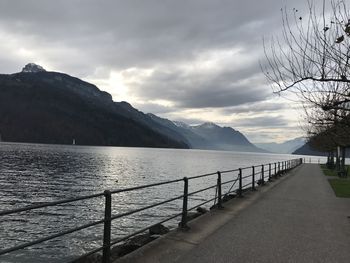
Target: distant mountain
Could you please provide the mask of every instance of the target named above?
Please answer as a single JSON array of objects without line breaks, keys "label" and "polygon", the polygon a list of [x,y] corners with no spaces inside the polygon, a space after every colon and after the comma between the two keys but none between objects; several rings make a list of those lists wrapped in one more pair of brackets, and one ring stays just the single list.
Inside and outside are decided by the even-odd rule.
[{"label": "distant mountain", "polygon": [[180,133],[173,129],[164,123],[158,121],[153,116],[152,118],[152,114],[146,114],[136,109],[130,104],[127,102],[124,101],[120,102],[115,102],[114,105],[117,109],[120,114],[140,123],[141,123],[151,129],[173,140],[184,143],[188,145],[190,145],[186,138]]},{"label": "distant mountain", "polygon": [[255,143],[256,146],[270,152],[275,153],[284,153],[288,154],[292,153],[297,149],[303,145],[305,144],[305,139],[301,137],[286,141],[282,143]]},{"label": "distant mountain", "polygon": [[[305,143],[305,144],[293,152],[293,154],[302,155],[322,156],[327,156],[328,154],[329,153],[323,152],[321,152],[316,150],[311,147],[309,143]],[[347,148],[346,151],[346,158],[350,158],[350,148]]]},{"label": "distant mountain", "polygon": [[42,67],[33,63],[29,63],[23,68],[22,72],[8,75],[0,74],[0,135],[3,141],[72,144],[73,138],[78,145],[102,145],[125,146],[154,147],[189,148],[199,149],[265,152],[251,143],[242,133],[229,127],[221,127],[213,123],[205,123],[200,125],[192,126],[162,118],[150,113],[146,114],[136,109],[127,102],[114,102],[110,94],[100,90],[94,85],[63,73],[53,72],[48,72]]},{"label": "distant mountain", "polygon": [[240,151],[255,152],[265,152],[265,151],[257,147],[248,140],[243,134],[236,130],[230,127],[220,127],[214,123],[208,122],[200,125],[190,127],[191,131],[203,138],[207,141],[209,145],[209,149],[222,150]]},{"label": "distant mountain", "polygon": [[40,66],[30,63],[23,68],[22,72],[9,75],[0,74],[0,133],[3,141],[70,144],[74,138],[77,144],[86,145],[105,145],[124,146],[157,147],[188,148],[182,137],[175,134],[168,136],[161,132],[162,127],[151,128],[143,118],[145,116],[150,119],[147,115],[141,113],[126,103],[115,103],[112,99],[111,95],[106,92],[99,90],[96,86],[66,74],[55,72],[47,72]]},{"label": "distant mountain", "polygon": [[186,142],[190,145],[191,148],[197,149],[220,150],[238,151],[259,152],[267,152],[261,149],[260,149],[251,143],[249,141],[243,134],[229,127],[221,127],[215,124],[210,122],[201,124],[202,125],[191,126],[181,122],[174,122],[167,119],[161,118],[153,114],[148,114],[152,119],[162,125],[167,127],[172,130],[180,134],[186,138]]},{"label": "distant mountain", "polygon": [[293,152],[293,154],[299,155],[303,155],[320,156],[326,156],[327,154],[328,153],[318,151],[313,149],[308,143],[306,143],[300,147]]},{"label": "distant mountain", "polygon": [[185,142],[192,148],[197,149],[214,149],[211,145],[211,144],[210,140],[207,140],[194,132],[190,126],[184,123],[177,122],[173,122],[167,119],[163,118],[161,118],[153,114],[149,113],[148,114],[154,121],[163,126],[179,134],[184,138],[185,138]]}]

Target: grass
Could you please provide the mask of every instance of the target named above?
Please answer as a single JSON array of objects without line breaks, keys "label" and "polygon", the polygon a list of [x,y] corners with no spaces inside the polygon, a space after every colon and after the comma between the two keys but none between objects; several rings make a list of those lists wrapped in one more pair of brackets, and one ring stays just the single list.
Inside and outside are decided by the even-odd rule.
[{"label": "grass", "polygon": [[335,194],[337,197],[341,197],[350,198],[350,180],[345,178],[340,178],[336,179],[330,179],[328,180],[335,193]]},{"label": "grass", "polygon": [[[337,171],[334,169],[328,169],[326,165],[327,164],[321,164],[321,169],[322,169],[325,176],[330,176],[337,177],[338,175]],[[350,166],[348,165],[346,165],[346,168],[348,172],[348,177],[350,174],[349,174],[350,172]]]},{"label": "grass", "polygon": [[337,171],[336,170],[328,169],[326,165],[327,164],[321,164],[321,168],[325,176],[338,176],[337,173]]},{"label": "grass", "polygon": [[[349,175],[348,173],[348,177],[344,178],[339,178],[337,171],[334,169],[328,169],[326,165],[325,164],[321,164],[321,168],[325,176],[336,177],[338,177],[338,178],[333,178],[328,180],[337,197],[341,197],[350,198],[350,182]],[[346,168],[348,172],[349,173],[350,167],[349,169],[349,165],[347,165]]]}]

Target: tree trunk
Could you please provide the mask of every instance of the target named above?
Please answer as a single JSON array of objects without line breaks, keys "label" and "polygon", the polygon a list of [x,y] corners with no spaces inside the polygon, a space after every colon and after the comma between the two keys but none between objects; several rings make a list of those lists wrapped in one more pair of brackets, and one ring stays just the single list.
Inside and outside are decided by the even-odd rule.
[{"label": "tree trunk", "polygon": [[340,169],[340,146],[337,146],[336,151],[336,169],[339,173]]},{"label": "tree trunk", "polygon": [[345,176],[346,174],[345,160],[346,154],[346,147],[341,147],[341,166],[340,170],[341,172],[341,176]]}]

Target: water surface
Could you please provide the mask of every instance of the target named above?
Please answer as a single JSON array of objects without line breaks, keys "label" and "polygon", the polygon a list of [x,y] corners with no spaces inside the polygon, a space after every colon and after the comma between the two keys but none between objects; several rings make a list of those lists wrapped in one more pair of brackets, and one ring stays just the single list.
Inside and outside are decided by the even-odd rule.
[{"label": "water surface", "polygon": [[[0,204],[1,210],[17,208],[33,204],[98,193],[108,189],[117,189],[192,176],[223,170],[227,170],[297,158],[297,156],[281,154],[242,153],[218,151],[113,147],[98,147],[32,144],[0,143]],[[100,197],[74,203],[34,210],[0,218],[0,249],[6,248],[72,228],[103,218],[104,198]],[[102,225],[87,229],[0,257],[0,262],[65,262],[102,245]],[[145,189],[137,191],[113,195],[113,214],[121,213],[181,195],[183,191],[183,182]],[[113,221],[112,230],[112,238],[117,238],[131,233],[181,211],[181,199],[167,204]],[[216,183],[216,176],[190,181],[190,192]],[[215,196],[215,188],[191,197],[190,206],[193,206]],[[238,175],[235,173],[223,174],[223,180],[233,179]],[[172,227],[176,226],[178,219],[167,223]],[[313,161],[318,161],[319,157],[314,157]]]}]

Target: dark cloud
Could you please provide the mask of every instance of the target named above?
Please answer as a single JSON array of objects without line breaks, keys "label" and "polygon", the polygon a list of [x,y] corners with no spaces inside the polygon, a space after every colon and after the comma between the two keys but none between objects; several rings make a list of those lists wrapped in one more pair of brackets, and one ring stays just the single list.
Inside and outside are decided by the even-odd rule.
[{"label": "dark cloud", "polygon": [[[67,1],[61,0],[53,2],[44,0],[31,0],[19,1],[3,0],[0,4],[0,22],[2,27],[10,31],[17,37],[22,37],[26,41],[22,44],[39,49],[57,49],[66,47],[77,53],[75,61],[79,66],[83,60],[86,64],[107,65],[113,68],[120,69],[127,67],[149,67],[159,64],[175,63],[180,60],[189,61],[199,53],[213,49],[225,49],[237,46],[244,46],[252,50],[261,45],[261,37],[267,30],[271,32],[274,27],[278,27],[280,0],[269,0],[262,3],[255,1],[219,1],[203,0],[181,1],[109,1],[75,0]],[[49,52],[45,55],[52,59],[59,58],[69,62],[70,52],[59,56]],[[56,66],[66,69],[65,64],[58,59]]]},{"label": "dark cloud", "polygon": [[264,82],[261,75],[253,75],[257,74],[252,68],[251,75],[247,74],[238,74],[242,70],[234,71],[227,71],[226,69],[221,72],[200,72],[189,73],[185,71],[178,70],[168,71],[155,71],[152,75],[144,78],[140,84],[133,83],[133,93],[138,96],[149,99],[162,99],[175,102],[175,107],[180,108],[220,108],[244,104],[250,102],[255,102],[264,100],[270,95],[271,91],[262,84]]},{"label": "dark cloud", "polygon": [[[107,84],[111,72],[124,74],[130,98],[136,99],[130,103],[143,110],[165,115],[187,109],[220,108],[222,114],[269,112],[280,110],[279,105],[266,102],[272,93],[260,71],[258,60],[263,58],[262,37],[280,30],[280,8],[286,6],[287,0],[246,1],[232,0],[151,0],[147,1],[131,0],[108,0],[104,1],[90,0],[58,0],[54,1],[40,0],[1,0],[0,5],[0,71],[6,73],[19,71],[25,63],[36,62],[49,69],[63,72],[85,79],[94,79]],[[307,7],[304,0],[293,1],[293,7]],[[168,101],[170,106],[160,106],[155,100]],[[249,120],[259,124],[258,118]],[[249,110],[249,105],[255,105],[254,110]],[[114,94],[121,94],[116,91],[107,90]],[[248,126],[254,125],[246,122]]]},{"label": "dark cloud", "polygon": [[239,106],[231,107],[227,107],[221,110],[223,114],[235,114],[248,113],[253,114],[265,112],[275,112],[281,110],[286,109],[290,106],[285,103],[277,102],[271,102],[261,101],[263,102],[251,103],[247,103]]}]

